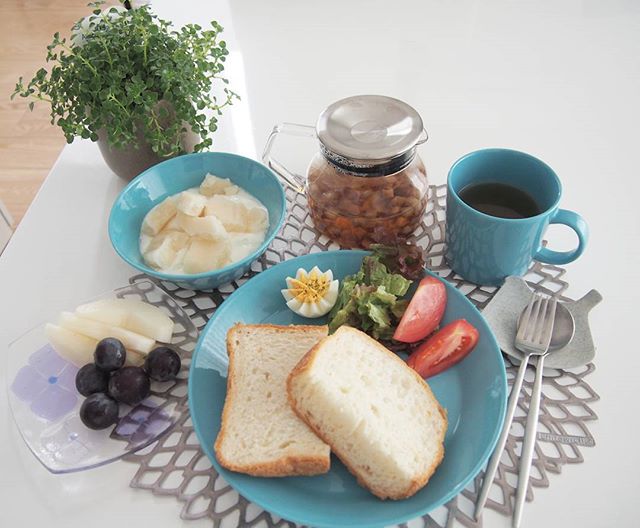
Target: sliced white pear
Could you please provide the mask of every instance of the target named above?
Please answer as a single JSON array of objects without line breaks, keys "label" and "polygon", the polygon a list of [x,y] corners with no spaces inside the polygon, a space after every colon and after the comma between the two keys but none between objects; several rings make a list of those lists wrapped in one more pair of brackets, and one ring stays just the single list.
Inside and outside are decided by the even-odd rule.
[{"label": "sliced white pear", "polygon": [[146,357],[145,355],[138,353],[134,351],[128,350],[126,356],[125,362],[125,366],[141,366],[144,364]]},{"label": "sliced white pear", "polygon": [[247,231],[252,232],[258,232],[262,233],[269,227],[268,213],[267,209],[260,204],[253,203],[247,206]]},{"label": "sliced white pear", "polygon": [[196,217],[200,216],[204,209],[207,202],[207,197],[193,190],[188,190],[181,193],[177,197],[177,205],[176,203],[177,210],[186,215]]},{"label": "sliced white pear", "polygon": [[139,241],[139,247],[140,253],[144,256],[146,252],[147,253],[152,242],[154,238],[154,237],[141,232],[140,238]]},{"label": "sliced white pear", "polygon": [[226,189],[236,187],[229,179],[219,177],[211,174],[207,174],[204,179],[200,186],[199,190],[202,195],[207,196],[211,196],[218,194],[225,193]]},{"label": "sliced white pear", "polygon": [[202,238],[207,238],[212,240],[227,239],[227,232],[224,226],[220,220],[214,216],[192,217],[179,213],[179,219],[182,229],[191,236],[196,236]]},{"label": "sliced white pear", "polygon": [[162,202],[151,209],[146,215],[142,224],[142,232],[149,235],[157,235],[169,221],[176,215],[177,210],[174,196],[167,198]]},{"label": "sliced white pear", "polygon": [[205,215],[217,217],[228,231],[248,231],[247,226],[247,209],[243,197],[236,195],[229,196],[225,195],[214,195],[208,199],[205,209]]},{"label": "sliced white pear", "polygon": [[198,238],[192,238],[189,247],[184,255],[183,266],[185,272],[191,274],[201,273],[223,267],[228,261],[230,253],[230,247],[229,238],[214,240]]},{"label": "sliced white pear", "polygon": [[154,237],[148,246],[144,256],[145,261],[151,266],[158,269],[165,270],[170,269],[176,265],[180,259],[181,255],[189,243],[189,237],[186,233],[179,231],[165,231]]},{"label": "sliced white pear", "polygon": [[142,301],[131,299],[106,299],[79,306],[75,313],[81,317],[101,322],[113,326],[117,326],[145,336],[159,342],[170,343],[172,338],[174,327],[174,321],[162,309]]},{"label": "sliced white pear", "polygon": [[241,232],[263,232],[268,226],[268,212],[265,207],[246,193],[239,193],[231,196],[223,195],[216,195],[209,198],[205,210],[205,215],[215,215],[222,223],[228,231]]},{"label": "sliced white pear", "polygon": [[165,226],[161,231],[160,234],[161,234],[168,231],[182,231],[182,229],[179,217],[181,214],[179,211]]},{"label": "sliced white pear", "polygon": [[93,361],[93,355],[98,341],[94,339],[54,324],[48,323],[45,326],[45,334],[49,342],[59,355],[70,362],[79,367],[84,365]]},{"label": "sliced white pear", "polygon": [[72,331],[94,339],[98,341],[107,337],[112,337],[120,340],[127,350],[131,350],[145,354],[148,354],[155,346],[155,340],[123,328],[106,324],[101,322],[90,319],[68,312],[62,312],[59,317],[59,326]]}]

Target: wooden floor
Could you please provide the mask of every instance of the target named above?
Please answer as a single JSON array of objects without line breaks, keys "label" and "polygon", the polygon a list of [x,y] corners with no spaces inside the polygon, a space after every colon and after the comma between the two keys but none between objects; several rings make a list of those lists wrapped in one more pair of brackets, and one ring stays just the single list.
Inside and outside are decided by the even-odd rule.
[{"label": "wooden floor", "polygon": [[73,23],[91,11],[87,6],[88,0],[0,0],[0,200],[4,203],[14,219],[14,226],[18,224],[66,142],[60,130],[50,124],[48,106],[36,104],[33,112],[28,111],[28,102],[22,98],[9,99],[19,75],[29,80],[39,68],[45,66],[46,47],[51,41],[56,30],[66,37]]}]

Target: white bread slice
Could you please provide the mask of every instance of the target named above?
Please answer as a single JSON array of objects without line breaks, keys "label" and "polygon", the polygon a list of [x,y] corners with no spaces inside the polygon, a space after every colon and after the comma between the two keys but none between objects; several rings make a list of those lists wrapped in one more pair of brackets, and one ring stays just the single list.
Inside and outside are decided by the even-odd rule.
[{"label": "white bread slice", "polygon": [[363,332],[344,326],[310,350],[290,374],[287,384],[289,401],[296,413],[329,445],[331,449],[357,478],[359,483],[381,499],[401,499],[410,497],[425,485],[444,457],[443,441],[447,427],[446,414],[423,379],[402,360]]},{"label": "white bread slice", "polygon": [[287,401],[286,380],[289,373],[306,352],[327,335],[328,326],[300,326],[242,325],[238,324],[231,328],[227,335],[227,347],[229,362],[227,393],[223,410],[221,428],[214,446],[217,459],[222,466],[228,469],[256,476],[271,477],[318,474],[327,472],[330,467],[330,450],[291,409]]}]

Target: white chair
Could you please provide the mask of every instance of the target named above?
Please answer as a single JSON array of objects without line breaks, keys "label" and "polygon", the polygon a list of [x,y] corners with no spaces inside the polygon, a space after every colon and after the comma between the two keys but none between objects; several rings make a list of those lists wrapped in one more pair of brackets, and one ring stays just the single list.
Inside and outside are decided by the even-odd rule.
[{"label": "white chair", "polygon": [[2,253],[8,242],[13,232],[12,227],[13,221],[11,216],[0,199],[0,254]]}]

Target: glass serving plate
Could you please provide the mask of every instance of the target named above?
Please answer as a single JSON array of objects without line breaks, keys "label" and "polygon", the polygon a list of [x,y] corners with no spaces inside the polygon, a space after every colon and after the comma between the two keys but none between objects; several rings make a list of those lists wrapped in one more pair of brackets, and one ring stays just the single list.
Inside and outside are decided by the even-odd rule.
[{"label": "glass serving plate", "polygon": [[104,465],[145,447],[170,430],[180,416],[178,405],[180,398],[184,396],[191,357],[198,335],[197,329],[184,311],[169,295],[149,281],[141,281],[78,303],[82,304],[107,298],[128,298],[141,300],[161,308],[173,319],[175,327],[171,345],[181,358],[182,366],[177,379],[169,382],[151,382],[151,395],[134,407],[121,404],[118,422],[108,429],[97,431],[85,427],[78,416],[84,397],[76,391],[75,378],[78,368],[57,354],[45,338],[44,323],[30,330],[9,345],[7,379],[8,400],[14,419],[22,437],[33,454],[51,473],[66,473],[84,470]]}]

